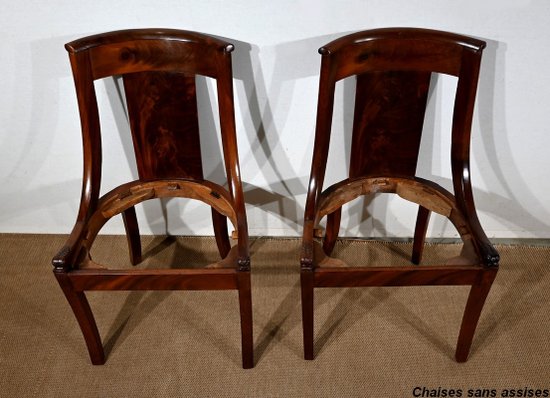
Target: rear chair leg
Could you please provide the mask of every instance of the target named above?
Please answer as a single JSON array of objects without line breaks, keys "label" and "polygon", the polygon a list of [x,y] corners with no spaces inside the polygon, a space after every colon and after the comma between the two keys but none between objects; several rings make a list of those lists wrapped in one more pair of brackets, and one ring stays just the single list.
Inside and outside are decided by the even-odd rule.
[{"label": "rear chair leg", "polygon": [[221,214],[213,208],[211,208],[212,218],[214,230],[215,237],[217,245],[220,255],[222,259],[226,257],[230,250],[231,246],[229,240],[228,230],[227,217]]},{"label": "rear chair leg", "polygon": [[465,309],[458,339],[455,357],[457,362],[465,362],[468,358],[469,353],[473,338],[482,309],[497,273],[497,268],[484,270],[478,282],[472,286]]},{"label": "rear chair leg", "polygon": [[334,248],[338,235],[340,226],[341,218],[341,208],[339,208],[327,216],[326,230],[325,237],[323,241],[323,250],[326,255],[330,256]]},{"label": "rear chair leg", "polygon": [[75,291],[69,278],[65,271],[54,271],[56,278],[72,309],[81,329],[84,338],[86,343],[92,364],[97,365],[103,365],[105,362],[105,356],[101,340],[94,317],[84,292]]},{"label": "rear chair leg", "polygon": [[130,256],[130,261],[132,265],[138,265],[142,260],[142,253],[139,230],[135,209],[135,207],[130,207],[123,212],[122,215],[127,238],[128,245]]},{"label": "rear chair leg", "polygon": [[425,240],[426,235],[431,211],[422,206],[419,206],[415,229],[413,244],[413,251],[411,261],[415,264],[420,264],[422,257]]}]

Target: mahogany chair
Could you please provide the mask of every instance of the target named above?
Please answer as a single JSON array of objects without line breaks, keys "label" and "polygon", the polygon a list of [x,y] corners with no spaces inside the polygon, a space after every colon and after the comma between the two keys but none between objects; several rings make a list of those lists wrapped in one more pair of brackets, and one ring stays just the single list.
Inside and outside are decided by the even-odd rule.
[{"label": "mahogany chair", "polygon": [[[498,268],[499,255],[486,236],[478,220],[471,186],[469,161],[471,126],[481,57],[486,42],[452,33],[410,28],[390,28],[363,31],[337,39],[319,50],[322,58],[315,138],[310,181],[306,202],[301,261],[301,281],[304,349],[305,359],[314,359],[314,288],[330,287],[401,286],[436,285],[471,285],[460,330],[455,357],[458,362],[466,361],[479,317]],[[411,266],[351,266],[340,259],[331,257],[339,231],[342,206],[360,196],[379,192],[395,194],[419,205],[411,259]],[[418,177],[416,171],[430,80],[432,72],[458,77],[452,123],[452,141],[450,151],[454,194],[434,182]],[[335,86],[336,82],[350,76],[356,76],[356,93],[349,170],[349,177],[323,190],[323,186],[330,141]],[[447,217],[456,228],[463,242],[462,254],[445,265],[419,266],[431,211]],[[321,244],[313,237],[319,221],[326,216],[326,230]]]},{"label": "mahogany chair", "polygon": [[[238,158],[234,114],[231,54],[233,45],[219,39],[195,32],[163,29],[143,29],[111,32],[88,37],[66,44],[72,67],[81,118],[84,158],[84,173],[80,207],[75,225],[66,244],[53,259],[54,273],[79,323],[93,364],[103,364],[105,360],[104,350],[92,312],[84,292],[94,290],[238,290],[242,344],[242,361],[244,369],[253,367],[253,349],[250,268],[247,223]],[[141,261],[141,247],[135,205],[154,198],[188,198],[202,201],[211,207],[215,237],[222,260],[204,268],[132,269],[109,269],[91,260],[90,249],[99,231],[108,220],[118,214],[122,215],[127,235],[131,263],[135,265]],[[139,178],[119,186],[104,195],[100,195],[102,154],[99,114],[93,81],[110,76],[122,76]],[[201,155],[195,78],[198,74],[216,79],[223,154],[228,188],[204,179]],[[238,238],[237,244],[231,248],[227,227],[228,218],[236,229]]]}]

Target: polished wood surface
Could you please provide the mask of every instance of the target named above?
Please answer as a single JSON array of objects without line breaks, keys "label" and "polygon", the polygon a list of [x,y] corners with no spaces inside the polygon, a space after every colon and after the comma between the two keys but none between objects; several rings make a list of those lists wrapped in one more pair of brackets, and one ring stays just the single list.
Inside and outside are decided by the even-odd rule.
[{"label": "polished wood surface", "polygon": [[[102,344],[93,315],[84,292],[90,290],[238,290],[242,337],[242,361],[244,369],[253,367],[252,307],[251,300],[248,232],[239,167],[234,115],[231,56],[233,45],[217,38],[194,32],[169,29],[142,29],[111,32],[83,38],[67,44],[76,88],[81,121],[84,157],[84,169],[81,202],[74,228],[65,245],[53,259],[54,273],[79,323],[93,364],[103,364],[105,360]],[[202,269],[176,269],[154,270],[135,269],[113,270],[92,260],[90,251],[97,234],[107,221],[118,214],[122,215],[127,235],[131,264],[139,264],[142,256],[135,206],[144,201],[164,197],[184,198],[198,200],[211,206],[215,234],[221,260]],[[111,76],[122,76],[139,179],[125,183],[101,196],[102,148],[100,124],[94,81]],[[198,74],[216,79],[223,157],[227,180],[216,182],[204,180],[201,152],[195,79]],[[228,218],[237,232],[237,243],[232,248],[227,229]]]},{"label": "polished wood surface", "polygon": [[367,73],[357,76],[355,106],[349,174],[350,178],[362,176],[391,175],[414,176],[416,168],[430,81],[430,72],[400,71],[389,72],[375,72]]},{"label": "polished wood surface", "polygon": [[203,179],[203,174],[201,154],[195,81],[195,77],[180,73],[162,72],[142,72],[124,75],[124,89],[127,99],[128,112],[135,146],[135,151],[140,179],[149,180],[164,178],[182,178]]},{"label": "polished wood surface", "polygon": [[[305,210],[301,268],[302,309],[305,359],[314,359],[314,289],[322,287],[411,286],[428,285],[472,285],[465,310],[455,356],[458,362],[466,361],[482,307],[498,269],[499,255],[487,238],[478,220],[471,187],[469,162],[471,126],[482,51],[485,46],[483,41],[451,33],[415,28],[387,28],[360,32],[337,39],[318,50],[322,56],[314,149]],[[339,231],[342,206],[358,197],[384,192],[394,194],[419,205],[411,263],[420,264],[431,211],[449,218],[464,242],[460,256],[434,266],[378,266],[370,264],[355,268],[331,256]],[[434,182],[418,177],[416,171],[431,77],[434,72],[458,77],[452,125],[451,163],[454,193],[450,192]],[[349,178],[323,188],[331,133],[333,107],[336,82],[351,76],[356,78],[356,92],[349,171]],[[318,223],[327,216],[326,232],[321,244],[314,238]]]}]

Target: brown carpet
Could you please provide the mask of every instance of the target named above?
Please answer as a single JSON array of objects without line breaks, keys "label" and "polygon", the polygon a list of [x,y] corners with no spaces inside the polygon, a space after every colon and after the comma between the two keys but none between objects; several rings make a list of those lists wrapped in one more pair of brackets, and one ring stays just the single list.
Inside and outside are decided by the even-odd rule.
[{"label": "brown carpet", "polygon": [[[0,396],[14,397],[378,397],[449,396],[449,389],[461,389],[453,396],[536,396],[536,389],[550,389],[550,247],[500,246],[501,268],[481,318],[468,363],[458,364],[453,359],[455,344],[468,287],[444,287],[325,289],[316,291],[316,360],[304,362],[302,355],[298,254],[299,239],[252,239],[253,293],[256,368],[249,370],[241,369],[238,308],[236,292],[108,292],[88,294],[108,355],[105,366],[91,366],[80,330],[51,272],[50,258],[63,244],[65,237],[54,235],[8,235],[0,235]],[[182,238],[142,237],[147,267],[167,262],[178,267],[178,257],[191,256],[194,262],[207,262],[215,257],[215,244],[212,238]],[[338,248],[342,255],[388,262],[404,261],[411,248],[407,243],[355,242]],[[94,259],[107,264],[127,265],[127,251],[125,237],[101,236],[96,242]],[[456,254],[459,245],[427,245],[427,262]],[[209,250],[214,257],[199,255],[201,249]],[[435,390],[422,392],[422,387]]]}]

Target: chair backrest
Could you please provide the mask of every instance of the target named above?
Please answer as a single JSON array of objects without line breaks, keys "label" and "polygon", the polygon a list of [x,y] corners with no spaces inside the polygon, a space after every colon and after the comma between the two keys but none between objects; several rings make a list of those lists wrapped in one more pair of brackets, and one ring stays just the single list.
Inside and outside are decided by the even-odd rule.
[{"label": "chair backrest", "polygon": [[[69,53],[78,97],[84,147],[85,177],[89,184],[89,198],[93,203],[98,196],[101,176],[101,144],[99,114],[93,80],[122,75],[139,177],[143,181],[168,178],[203,179],[195,80],[196,74],[216,79],[224,159],[230,195],[242,202],[236,139],[233,100],[231,55],[233,45],[217,38],[194,32],[165,29],[142,29],[111,32],[88,37],[65,44]],[[92,210],[96,207],[90,202]]]},{"label": "chair backrest", "polygon": [[327,159],[336,82],[347,77],[356,75],[356,92],[349,173],[350,178],[367,176],[410,177],[415,175],[431,76],[432,72],[447,74],[458,78],[453,117],[451,158],[454,178],[456,173],[460,174],[469,157],[470,131],[482,49],[485,45],[484,41],[449,33],[423,29],[403,28],[391,28],[363,31],[338,39],[319,49],[322,59],[313,172],[320,178],[317,187],[320,191],[324,174],[324,163],[321,159]]}]

